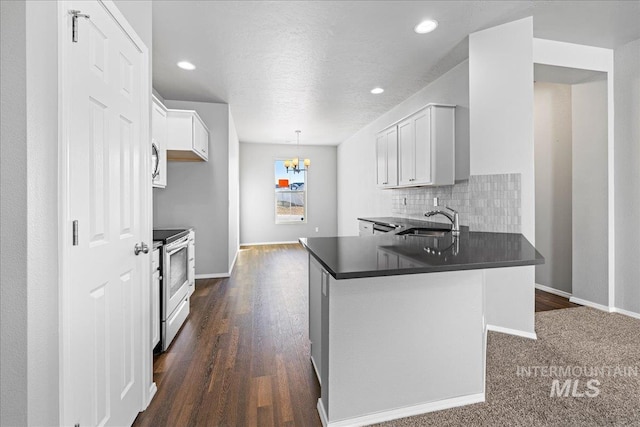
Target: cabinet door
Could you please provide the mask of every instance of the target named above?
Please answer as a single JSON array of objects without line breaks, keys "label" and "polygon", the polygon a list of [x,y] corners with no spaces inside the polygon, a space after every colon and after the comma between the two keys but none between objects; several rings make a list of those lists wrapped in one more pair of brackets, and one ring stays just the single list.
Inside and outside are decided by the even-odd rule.
[{"label": "cabinet door", "polygon": [[431,149],[431,134],[430,115],[432,108],[430,107],[417,113],[411,118],[414,137],[415,150],[414,165],[414,180],[411,184],[428,184],[432,182],[431,165],[432,150]]},{"label": "cabinet door", "polygon": [[393,127],[386,132],[387,158],[387,180],[388,186],[398,186],[398,135],[397,128]]},{"label": "cabinet door", "polygon": [[189,292],[189,296],[191,296],[195,290],[195,235],[194,231],[190,231],[189,238],[189,242],[187,250],[188,252],[188,274]]},{"label": "cabinet door", "polygon": [[152,341],[151,345],[152,349],[159,343],[160,339],[160,271],[156,270],[152,275],[151,290],[151,325],[152,331],[151,335]]},{"label": "cabinet door", "polygon": [[322,355],[321,348],[321,312],[323,288],[328,285],[328,276],[320,264],[310,254],[309,257],[309,313],[309,339],[311,343],[311,360],[316,372],[319,382],[321,377],[321,359]]},{"label": "cabinet door", "polygon": [[207,130],[202,123],[197,117],[193,117],[193,132],[194,142],[193,147],[202,155],[205,160],[208,159],[208,149],[209,135]]},{"label": "cabinet door", "polygon": [[160,272],[159,267],[160,249],[155,249],[152,253],[152,276],[150,293],[151,299],[151,346],[153,350],[160,340],[160,290],[161,286],[160,281]]},{"label": "cabinet door", "polygon": [[388,184],[387,169],[387,141],[386,130],[377,135],[376,140],[377,173],[377,185],[384,186]]},{"label": "cabinet door", "polygon": [[167,116],[166,109],[153,97],[152,116],[152,142],[155,143],[158,150],[158,171],[153,180],[154,187],[165,188],[167,183],[166,164],[167,158],[166,153],[168,129],[167,128]]},{"label": "cabinet door", "polygon": [[415,175],[414,174],[415,165],[414,156],[415,151],[414,144],[414,138],[413,121],[411,117],[398,124],[397,134],[399,158],[399,168],[398,173],[399,185],[409,185],[413,183]]},{"label": "cabinet door", "polygon": [[366,221],[359,221],[359,236],[366,236],[373,235],[373,223]]}]

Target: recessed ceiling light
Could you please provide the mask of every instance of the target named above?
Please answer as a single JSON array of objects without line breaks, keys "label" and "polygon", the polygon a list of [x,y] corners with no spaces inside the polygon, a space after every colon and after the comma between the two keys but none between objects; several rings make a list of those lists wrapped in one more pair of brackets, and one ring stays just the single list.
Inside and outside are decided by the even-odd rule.
[{"label": "recessed ceiling light", "polygon": [[192,71],[190,70],[195,70],[196,67],[191,63],[186,61],[181,61],[177,63],[177,66],[181,68],[182,69]]},{"label": "recessed ceiling light", "polygon": [[414,27],[414,31],[419,34],[425,34],[431,32],[437,28],[439,23],[435,20],[425,20],[420,23]]},{"label": "recessed ceiling light", "polygon": [[384,89],[379,87],[377,87],[371,90],[372,95],[373,94],[380,94],[384,92]]}]

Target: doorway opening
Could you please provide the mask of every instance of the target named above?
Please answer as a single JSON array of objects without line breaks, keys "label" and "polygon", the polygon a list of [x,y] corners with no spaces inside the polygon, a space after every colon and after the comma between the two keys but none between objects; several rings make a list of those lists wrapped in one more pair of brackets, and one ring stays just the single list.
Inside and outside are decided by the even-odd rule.
[{"label": "doorway opening", "polygon": [[596,71],[540,64],[534,64],[534,122],[536,246],[546,259],[545,264],[536,266],[535,276],[537,288],[566,297],[574,296],[606,305],[608,296],[608,129],[607,73]]}]

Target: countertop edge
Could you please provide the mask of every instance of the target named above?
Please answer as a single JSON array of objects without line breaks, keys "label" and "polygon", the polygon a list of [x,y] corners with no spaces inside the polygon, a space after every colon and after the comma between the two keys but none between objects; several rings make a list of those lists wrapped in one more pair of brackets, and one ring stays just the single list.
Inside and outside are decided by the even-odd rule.
[{"label": "countertop edge", "polygon": [[411,274],[424,274],[442,272],[446,272],[500,268],[532,266],[544,264],[544,258],[539,258],[528,260],[502,261],[467,264],[458,264],[454,265],[408,268],[401,270],[375,270],[352,272],[337,273],[328,266],[307,244],[306,238],[299,238],[298,240],[311,256],[313,256],[332,277],[337,280],[353,279],[377,277],[388,276],[399,276]]}]

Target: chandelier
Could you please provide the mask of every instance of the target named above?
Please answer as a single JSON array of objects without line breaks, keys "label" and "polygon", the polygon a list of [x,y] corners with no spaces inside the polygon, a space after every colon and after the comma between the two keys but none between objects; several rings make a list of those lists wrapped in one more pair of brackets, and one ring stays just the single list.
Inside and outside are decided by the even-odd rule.
[{"label": "chandelier", "polygon": [[297,139],[297,153],[298,155],[294,158],[290,160],[285,160],[284,165],[288,174],[290,167],[293,173],[299,173],[304,171],[307,171],[310,165],[310,159],[306,158],[303,161],[304,168],[300,168],[299,147],[299,139],[301,131],[296,129]]}]

